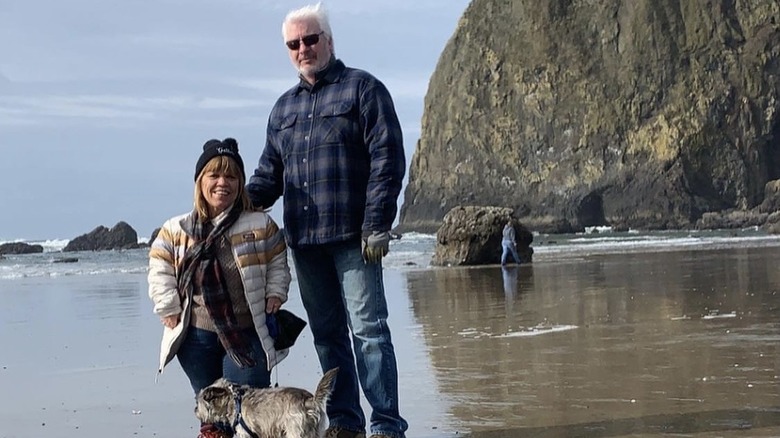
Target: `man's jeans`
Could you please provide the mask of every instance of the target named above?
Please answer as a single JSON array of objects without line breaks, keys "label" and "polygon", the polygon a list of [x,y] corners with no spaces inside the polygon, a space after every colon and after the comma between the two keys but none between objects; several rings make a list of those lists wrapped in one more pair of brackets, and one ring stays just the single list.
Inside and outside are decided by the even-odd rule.
[{"label": "man's jeans", "polygon": [[381,263],[366,264],[362,258],[360,240],[342,243],[305,247],[292,250],[302,301],[306,310],[316,349],[323,372],[339,366],[335,388],[327,407],[330,426],[355,431],[364,431],[366,423],[360,403],[358,379],[368,402],[372,408],[370,432],[384,434],[391,437],[403,437],[408,425],[399,413],[397,365],[389,328],[386,321],[388,314],[383,283]]},{"label": "man's jeans", "polygon": [[502,242],[502,246],[501,265],[505,265],[507,262],[508,255],[511,254],[515,263],[520,264],[522,263],[518,255],[515,244],[511,242]]},{"label": "man's jeans", "polygon": [[244,334],[250,342],[256,366],[249,368],[240,368],[226,353],[218,337],[217,333],[193,327],[188,327],[185,339],[177,352],[179,363],[187,376],[196,395],[200,390],[222,377],[233,383],[261,388],[270,386],[270,373],[267,369],[267,359],[258,336],[254,328],[245,330]]}]

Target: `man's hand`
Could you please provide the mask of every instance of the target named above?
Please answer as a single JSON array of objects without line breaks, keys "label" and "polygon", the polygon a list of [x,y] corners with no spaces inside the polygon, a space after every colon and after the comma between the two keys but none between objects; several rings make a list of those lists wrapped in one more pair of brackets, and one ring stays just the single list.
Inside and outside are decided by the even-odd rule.
[{"label": "man's hand", "polygon": [[378,263],[389,252],[389,241],[390,239],[389,232],[385,231],[375,231],[373,232],[364,232],[362,240],[362,255],[366,263]]}]

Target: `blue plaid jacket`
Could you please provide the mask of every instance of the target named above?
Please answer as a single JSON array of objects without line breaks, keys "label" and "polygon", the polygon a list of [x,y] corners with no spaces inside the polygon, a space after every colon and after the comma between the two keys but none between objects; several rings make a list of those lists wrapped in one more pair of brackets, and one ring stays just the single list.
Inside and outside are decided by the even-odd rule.
[{"label": "blue plaid jacket", "polygon": [[405,159],[401,129],[390,94],[383,84],[367,72],[346,67],[340,60],[334,60],[328,68],[319,74],[313,87],[303,80],[279,98],[269,116],[266,144],[257,167],[247,184],[247,189],[254,206],[270,207],[284,194],[284,231],[290,248],[346,241],[359,238],[363,231],[389,231],[397,212],[397,202],[405,171]]}]

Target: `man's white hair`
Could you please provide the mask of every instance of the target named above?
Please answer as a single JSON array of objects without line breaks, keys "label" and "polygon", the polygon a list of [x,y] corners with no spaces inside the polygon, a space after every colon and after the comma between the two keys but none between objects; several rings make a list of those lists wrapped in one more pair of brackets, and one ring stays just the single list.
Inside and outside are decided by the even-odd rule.
[{"label": "man's white hair", "polygon": [[307,21],[313,20],[317,22],[320,28],[328,37],[332,39],[332,33],[327,13],[321,1],[316,4],[304,6],[298,9],[293,10],[288,13],[285,18],[282,27],[282,34],[283,38],[286,38],[286,29],[289,24],[294,22]]}]

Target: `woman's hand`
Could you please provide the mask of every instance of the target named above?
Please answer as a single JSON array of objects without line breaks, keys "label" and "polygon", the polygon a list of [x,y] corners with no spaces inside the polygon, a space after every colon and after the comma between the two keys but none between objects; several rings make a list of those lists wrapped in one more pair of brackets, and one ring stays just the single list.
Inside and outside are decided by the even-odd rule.
[{"label": "woman's hand", "polygon": [[280,308],[282,304],[282,301],[277,297],[269,297],[266,301],[266,313],[276,313]]},{"label": "woman's hand", "polygon": [[161,321],[164,326],[168,328],[173,328],[178,324],[180,316],[180,314],[175,314],[177,315],[172,315],[164,317],[161,318]]}]

